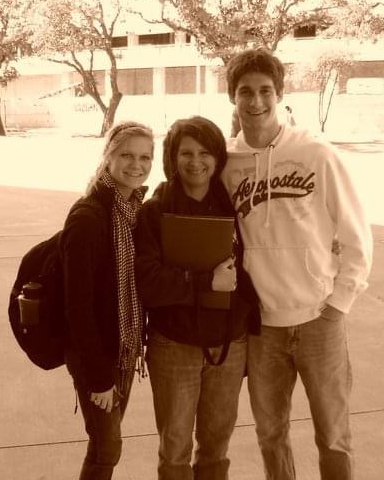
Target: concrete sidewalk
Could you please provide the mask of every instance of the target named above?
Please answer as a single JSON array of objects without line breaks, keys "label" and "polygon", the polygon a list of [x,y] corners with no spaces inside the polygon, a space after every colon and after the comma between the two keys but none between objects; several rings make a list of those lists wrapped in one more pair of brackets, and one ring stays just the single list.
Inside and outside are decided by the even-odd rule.
[{"label": "concrete sidewalk", "polygon": [[[8,295],[21,257],[29,247],[46,238],[60,228],[68,210],[79,194],[8,187],[0,187],[0,359],[1,364],[0,373],[0,480],[75,480],[87,445],[80,413],[74,415],[75,397],[70,378],[64,367],[46,373],[33,365],[15,343],[7,318]],[[375,240],[375,254],[369,289],[358,298],[348,319],[351,357],[354,376],[354,385],[351,406],[351,418],[356,456],[356,480],[382,480],[384,476],[384,289],[384,226],[375,225],[373,229]],[[155,480],[158,442],[154,419],[149,381],[136,382],[123,426],[124,445],[122,457],[114,475],[114,480]],[[245,383],[241,395],[238,421],[230,446],[231,467],[230,476],[234,480],[264,479]],[[298,480],[319,480],[317,457],[309,411],[302,385],[298,382],[294,395],[291,430]]]}]

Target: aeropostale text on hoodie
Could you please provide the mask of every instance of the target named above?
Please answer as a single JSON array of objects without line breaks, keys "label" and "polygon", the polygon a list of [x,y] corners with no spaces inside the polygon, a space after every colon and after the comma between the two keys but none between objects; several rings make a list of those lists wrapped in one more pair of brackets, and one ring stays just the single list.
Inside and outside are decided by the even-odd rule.
[{"label": "aeropostale text on hoodie", "polygon": [[[354,186],[337,149],[321,139],[313,137],[310,133],[283,125],[278,135],[266,148],[260,149],[249,147],[241,131],[237,137],[228,140],[228,162],[222,174],[222,178],[235,206],[244,243],[244,266],[250,275],[261,302],[263,324],[274,326],[287,326],[300,324],[318,317],[326,303],[347,314],[354,300],[367,286],[367,280],[372,264],[372,232]],[[336,240],[341,248],[336,253],[333,247]]]}]

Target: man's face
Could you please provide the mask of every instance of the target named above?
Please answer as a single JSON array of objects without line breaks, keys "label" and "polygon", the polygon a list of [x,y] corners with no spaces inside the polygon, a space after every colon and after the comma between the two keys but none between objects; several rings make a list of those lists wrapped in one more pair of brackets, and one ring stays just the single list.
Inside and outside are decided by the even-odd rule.
[{"label": "man's face", "polygon": [[270,77],[262,73],[254,72],[250,72],[243,75],[240,79],[237,85],[233,102],[235,104],[242,128],[247,130],[251,129],[256,131],[274,129],[278,126],[278,122],[276,110],[277,103],[281,102],[282,96],[277,94],[273,81]]}]

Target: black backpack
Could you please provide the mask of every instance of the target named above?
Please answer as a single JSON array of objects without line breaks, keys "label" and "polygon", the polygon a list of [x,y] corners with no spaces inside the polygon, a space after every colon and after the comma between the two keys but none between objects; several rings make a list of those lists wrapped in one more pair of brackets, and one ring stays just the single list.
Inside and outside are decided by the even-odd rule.
[{"label": "black backpack", "polygon": [[[63,273],[59,250],[61,230],[49,239],[36,245],[23,256],[10,297],[8,310],[9,320],[14,334],[18,343],[33,363],[46,370],[54,369],[64,364],[65,325],[64,320],[64,296]],[[22,315],[23,311],[33,312],[33,322],[23,323]],[[27,302],[23,301],[23,296],[31,298]]]}]

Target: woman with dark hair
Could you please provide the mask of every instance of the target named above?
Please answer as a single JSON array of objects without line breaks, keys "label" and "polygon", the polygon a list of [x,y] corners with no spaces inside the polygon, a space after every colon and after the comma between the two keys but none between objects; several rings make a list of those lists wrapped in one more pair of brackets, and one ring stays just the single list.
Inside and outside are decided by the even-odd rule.
[{"label": "woman with dark hair", "polygon": [[[201,116],[176,121],[169,130],[163,144],[164,170],[167,180],[158,186],[152,198],[143,205],[135,234],[136,248],[137,287],[148,312],[148,332],[147,361],[153,393],[156,422],[160,438],[158,476],[159,480],[190,479],[207,480],[224,480],[228,478],[229,460],[227,456],[228,444],[237,419],[238,397],[246,366],[247,333],[250,326],[255,334],[259,327],[258,302],[248,278],[242,267],[242,247],[237,241],[234,246],[235,261],[230,258],[217,266],[213,271],[201,274],[166,264],[162,250],[161,220],[164,213],[203,216],[234,216],[233,206],[219,178],[227,159],[225,142],[221,130],[213,123]],[[198,291],[231,291],[231,304],[229,310],[197,307]],[[196,448],[194,461],[191,467],[194,423],[196,427]],[[229,346],[226,356],[223,346],[228,338]]]},{"label": "woman with dark hair", "polygon": [[122,445],[120,425],[126,409],[136,365],[143,353],[143,310],[136,291],[134,268],[134,254],[133,231],[136,225],[136,217],[141,205],[147,187],[142,187],[151,170],[154,142],[152,131],[143,125],[135,122],[124,122],[113,127],[107,135],[101,163],[87,189],[86,195],[76,202],[68,215],[61,238],[61,250],[64,272],[65,314],[68,331],[66,354],[66,365],[73,378],[89,439],[87,451],[80,474],[80,480],[111,480],[114,466],[119,462]]}]

